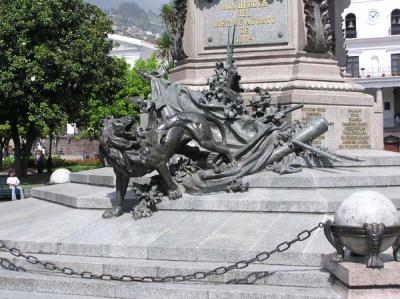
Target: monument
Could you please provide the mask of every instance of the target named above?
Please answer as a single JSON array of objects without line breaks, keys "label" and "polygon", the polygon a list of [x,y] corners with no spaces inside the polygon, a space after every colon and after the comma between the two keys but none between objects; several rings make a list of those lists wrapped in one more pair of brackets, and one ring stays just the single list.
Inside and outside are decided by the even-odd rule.
[{"label": "monument", "polygon": [[[358,229],[353,228],[354,223],[342,222],[340,212],[333,221],[333,214],[345,198],[359,190],[356,204],[364,207],[365,191],[378,191],[393,202],[386,211],[382,204],[366,205],[364,210],[388,212],[396,217],[400,204],[400,154],[372,149],[380,147],[381,139],[377,132],[380,106],[342,75],[332,56],[334,45],[328,19],[345,1],[247,0],[175,0],[178,21],[175,31],[173,54],[178,63],[169,81],[154,74],[141,74],[152,83],[151,101],[140,102],[142,111],[149,115],[147,125],[140,128],[133,117],[105,120],[103,128],[101,152],[108,157],[111,167],[70,174],[68,183],[34,188],[30,200],[2,203],[0,212],[0,298],[169,298],[306,298],[319,299],[400,297],[399,256],[398,223],[385,221],[386,216],[372,219],[359,212]],[[122,210],[131,203],[137,204],[133,214],[142,220],[136,221]],[[361,239],[367,251],[359,252],[353,248],[354,238]],[[381,253],[388,245],[393,245],[394,254]],[[158,211],[151,219],[151,205],[156,203]],[[344,204],[346,212],[355,205]],[[353,256],[367,253],[367,259]],[[343,220],[353,219],[350,212]]]},{"label": "monument", "polygon": [[335,51],[342,51],[340,24],[330,21],[341,17],[338,13],[348,1],[308,0],[280,0],[274,1],[260,0],[242,0],[238,1],[228,0],[177,0],[178,6],[176,14],[180,16],[175,37],[177,67],[171,71],[171,80],[198,90],[204,90],[206,79],[212,74],[215,61],[224,57],[229,27],[236,26],[235,47],[235,59],[239,72],[243,78],[241,86],[249,97],[256,87],[266,88],[271,94],[274,102],[286,105],[306,104],[302,109],[291,114],[291,119],[308,121],[316,116],[324,116],[328,121],[330,129],[318,142],[332,149],[383,149],[383,129],[382,103],[375,102],[374,98],[363,93],[362,87],[353,83],[350,77],[343,73],[334,57]]},{"label": "monument", "polygon": [[242,179],[253,174],[262,173],[269,169],[282,175],[301,171],[301,160],[308,160],[310,168],[315,160],[329,164],[341,160],[360,161],[356,158],[332,153],[323,148],[314,146],[314,140],[323,136],[328,130],[328,121],[322,117],[316,117],[305,123],[287,121],[288,116],[298,110],[304,108],[303,104],[295,106],[271,104],[272,97],[267,90],[259,87],[255,88],[256,95],[251,98],[247,108],[241,94],[241,77],[233,60],[235,29],[234,25],[232,39],[229,31],[226,63],[218,59],[213,75],[207,79],[209,89],[200,92],[164,79],[159,76],[142,73],[143,77],[151,81],[152,93],[147,102],[142,99],[136,100],[147,117],[146,125],[136,126],[134,116],[104,119],[100,140],[100,153],[114,170],[116,177],[116,195],[112,202],[113,208],[105,212],[103,216],[109,218],[121,216],[124,210],[124,201],[130,177],[138,178],[157,170],[158,176],[152,176],[148,184],[137,184],[135,190],[138,203],[133,212],[135,219],[150,215],[159,199],[158,195],[163,193],[173,200],[180,198],[183,192],[202,195],[224,191],[243,191],[248,189],[249,183],[243,184]]}]

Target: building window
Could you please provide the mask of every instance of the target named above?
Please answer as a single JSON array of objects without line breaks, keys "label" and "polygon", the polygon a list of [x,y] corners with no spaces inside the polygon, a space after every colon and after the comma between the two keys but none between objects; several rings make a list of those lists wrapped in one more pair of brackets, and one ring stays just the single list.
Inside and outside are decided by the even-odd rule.
[{"label": "building window", "polygon": [[400,76],[400,54],[392,54],[391,57],[391,64],[392,76]]},{"label": "building window", "polygon": [[345,19],[345,37],[348,38],[356,38],[357,36],[356,16],[353,14],[351,13],[347,15]]},{"label": "building window", "polygon": [[396,9],[392,11],[391,16],[391,34],[394,35],[400,35],[400,9]]},{"label": "building window", "polygon": [[384,102],[384,110],[386,111],[390,111],[391,109],[391,103],[389,102]]},{"label": "building window", "polygon": [[357,78],[360,76],[359,67],[359,58],[358,56],[355,56],[351,57],[347,57],[347,61],[346,68],[347,73],[353,75],[351,76]]}]

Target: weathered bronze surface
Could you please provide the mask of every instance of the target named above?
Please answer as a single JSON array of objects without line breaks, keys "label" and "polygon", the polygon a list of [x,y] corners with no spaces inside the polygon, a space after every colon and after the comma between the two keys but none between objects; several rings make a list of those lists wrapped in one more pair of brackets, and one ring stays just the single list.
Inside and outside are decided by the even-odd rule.
[{"label": "weathered bronze surface", "polygon": [[151,74],[141,74],[144,78],[151,81],[152,90],[151,99],[147,101],[141,100],[137,102],[148,117],[147,127],[141,129],[135,125],[135,119],[131,116],[118,119],[108,119],[104,121],[101,138],[101,152],[115,171],[117,191],[112,210],[105,212],[104,217],[120,216],[123,211],[123,203],[130,177],[141,177],[155,170],[159,173],[159,180],[153,180],[150,186],[142,187],[139,193],[146,203],[137,208],[135,214],[137,218],[151,214],[148,210],[154,205],[155,197],[151,195],[156,191],[151,186],[158,185],[159,191],[168,195],[170,199],[178,199],[184,191],[194,194],[201,194],[222,191],[245,191],[249,186],[240,182],[243,177],[269,169],[282,174],[297,172],[302,170],[295,158],[299,155],[313,155],[334,161],[339,157],[311,144],[313,140],[324,134],[328,129],[328,122],[323,118],[315,118],[306,126],[298,122],[290,123],[286,122],[286,116],[296,110],[301,109],[304,105],[288,106],[271,104],[271,97],[267,90],[256,88],[248,106],[244,105],[240,85],[240,76],[233,60],[233,43],[228,46],[227,63],[217,61],[215,72],[208,80],[209,89],[203,92],[198,92]]},{"label": "weathered bronze surface", "polygon": [[363,240],[368,249],[368,254],[367,268],[378,269],[385,267],[379,256],[382,251],[386,250],[387,246],[383,247],[384,240],[389,240],[389,246],[393,246],[393,256],[396,261],[400,261],[400,226],[391,226],[386,227],[382,224],[378,224],[374,223],[365,225],[361,227],[336,225],[330,221],[326,221],[324,229],[325,235],[330,243],[336,248],[337,253],[333,258],[334,263],[343,261],[345,255],[344,250],[346,246],[342,241],[343,238],[353,238]]}]

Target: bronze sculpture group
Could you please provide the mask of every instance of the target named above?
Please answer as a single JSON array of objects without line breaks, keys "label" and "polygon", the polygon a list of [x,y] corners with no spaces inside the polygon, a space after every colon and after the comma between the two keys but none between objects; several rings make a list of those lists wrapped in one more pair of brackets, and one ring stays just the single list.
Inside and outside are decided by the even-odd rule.
[{"label": "bronze sculpture group", "polygon": [[215,72],[208,80],[208,90],[199,92],[164,79],[157,75],[142,73],[143,78],[151,81],[152,92],[150,99],[137,101],[143,113],[147,114],[148,122],[146,128],[138,127],[133,116],[105,120],[102,129],[100,151],[114,169],[116,176],[116,196],[112,203],[113,208],[102,215],[107,218],[120,216],[123,212],[126,192],[131,177],[142,177],[156,170],[160,176],[154,176],[149,184],[136,184],[134,189],[138,201],[133,211],[134,217],[139,218],[149,216],[163,193],[171,199],[179,199],[183,192],[198,194],[224,191],[246,191],[249,185],[241,182],[243,177],[270,169],[281,174],[301,171],[296,158],[300,155],[315,155],[329,161],[337,161],[340,157],[312,145],[312,141],[328,131],[328,122],[323,118],[315,118],[308,124],[287,121],[287,115],[296,110],[301,109],[304,105],[288,106],[271,103],[271,97],[267,90],[257,87],[246,107],[240,88],[240,77],[233,60],[233,46],[228,42],[227,62],[217,61]]}]

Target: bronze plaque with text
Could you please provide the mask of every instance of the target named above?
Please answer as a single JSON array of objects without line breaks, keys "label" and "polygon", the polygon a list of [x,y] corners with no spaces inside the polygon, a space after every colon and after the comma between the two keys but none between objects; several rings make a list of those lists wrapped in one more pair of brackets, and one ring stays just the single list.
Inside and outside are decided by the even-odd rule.
[{"label": "bronze plaque with text", "polygon": [[235,45],[265,45],[288,44],[288,0],[212,0],[210,4],[208,0],[201,0],[204,8],[204,39],[206,48],[223,47],[227,46],[228,36],[228,28],[232,27],[236,24]]}]

